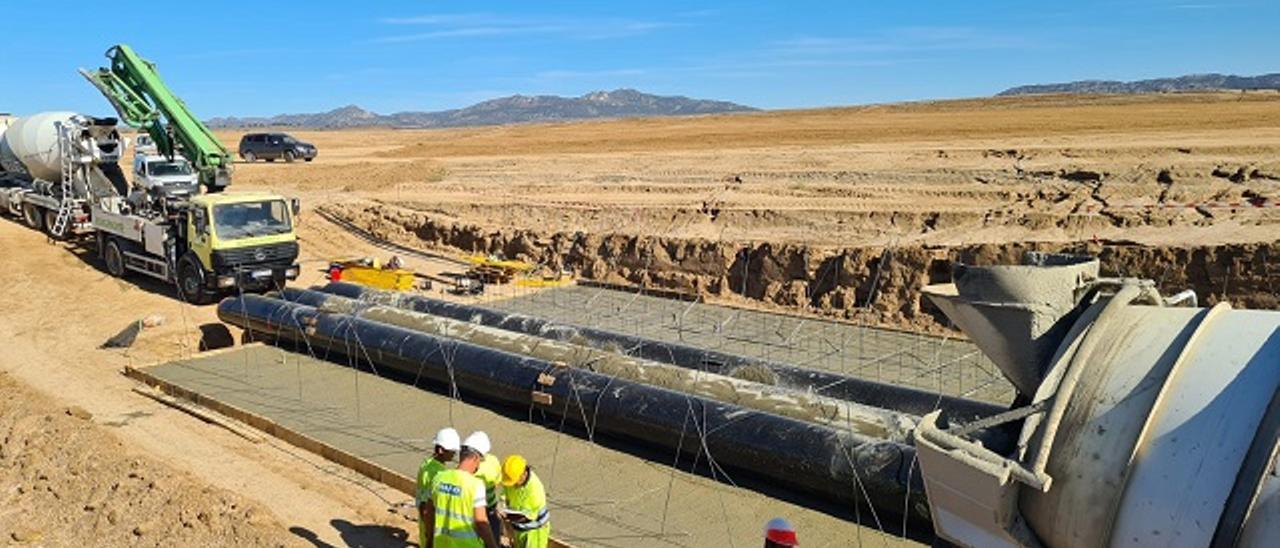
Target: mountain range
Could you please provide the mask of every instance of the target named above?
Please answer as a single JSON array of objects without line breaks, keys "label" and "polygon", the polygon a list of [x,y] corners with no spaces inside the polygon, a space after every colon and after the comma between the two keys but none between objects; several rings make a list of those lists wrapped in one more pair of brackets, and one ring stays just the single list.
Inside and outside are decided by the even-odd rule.
[{"label": "mountain range", "polygon": [[730,102],[648,94],[632,89],[619,89],[611,91],[596,91],[577,97],[515,95],[486,101],[460,109],[431,112],[400,112],[382,115],[351,105],[326,112],[306,114],[285,114],[268,117],[222,117],[208,120],[207,125],[216,128],[281,127],[299,127],[329,129],[363,127],[439,128],[609,118],[690,115],[753,111],[757,109]]},{"label": "mountain range", "polygon": [[1133,81],[1086,80],[1063,83],[1027,85],[1010,88],[997,94],[999,96],[1060,93],[1087,94],[1085,93],[1112,94],[1222,90],[1280,90],[1280,73],[1265,74],[1256,76],[1243,76],[1212,73]]}]

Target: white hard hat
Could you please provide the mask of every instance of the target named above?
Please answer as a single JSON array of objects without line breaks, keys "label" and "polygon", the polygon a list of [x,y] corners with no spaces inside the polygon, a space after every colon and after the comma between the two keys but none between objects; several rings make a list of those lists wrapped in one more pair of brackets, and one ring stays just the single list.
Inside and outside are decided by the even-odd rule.
[{"label": "white hard hat", "polygon": [[482,431],[476,431],[468,436],[463,442],[462,445],[473,449],[483,454],[489,453],[491,449],[491,445],[490,440],[486,433]]},{"label": "white hard hat", "polygon": [[460,435],[454,428],[446,427],[437,432],[433,441],[434,445],[449,451],[460,451]]}]

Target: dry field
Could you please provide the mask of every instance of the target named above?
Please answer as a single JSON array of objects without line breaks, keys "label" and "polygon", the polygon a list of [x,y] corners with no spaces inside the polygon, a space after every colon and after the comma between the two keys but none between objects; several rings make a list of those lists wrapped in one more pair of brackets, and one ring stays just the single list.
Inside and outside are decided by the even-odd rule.
[{"label": "dry field", "polygon": [[[1226,299],[1250,306],[1273,306],[1274,246],[1280,231],[1280,93],[1217,93],[1128,96],[1054,96],[1001,98],[682,118],[626,120],[438,130],[294,131],[320,148],[321,157],[312,163],[238,165],[237,185],[300,194],[311,207],[324,208],[390,240],[457,253],[501,253],[574,269],[585,277],[702,294],[711,300],[805,309],[849,318],[869,307],[872,321],[931,327],[935,318],[918,299],[919,285],[946,278],[950,261],[1013,260],[1027,247],[1100,253],[1109,272],[1154,277],[1170,290],[1193,287],[1209,302]],[[240,132],[222,132],[229,145],[237,143]]]},{"label": "dry field", "polygon": [[[366,130],[294,133],[322,149],[315,163],[238,165],[237,188],[267,187],[305,199],[300,229],[305,285],[318,282],[328,258],[382,252],[313,213],[321,208],[389,240],[449,253],[500,252],[574,269],[585,277],[699,292],[707,299],[934,328],[932,314],[919,302],[919,285],[946,277],[950,260],[1007,261],[1028,247],[1099,252],[1110,271],[1155,277],[1167,290],[1191,285],[1209,302],[1223,298],[1251,306],[1276,307],[1278,209],[1230,204],[1274,205],[1280,196],[1280,96],[1272,94],[1012,98],[708,117],[425,131]],[[110,278],[76,246],[54,245],[17,222],[0,221],[0,267],[7,277],[0,293],[0,466],[0,544],[55,545],[91,542],[104,545],[247,544],[403,546],[413,524],[390,509],[408,498],[324,461],[269,440],[254,443],[134,393],[119,369],[186,356],[197,350],[202,326],[217,322],[213,308],[184,305],[162,284]],[[145,331],[129,351],[101,350],[98,345],[128,323],[156,312],[168,318],[166,325]],[[240,133],[223,132],[233,146]]]}]

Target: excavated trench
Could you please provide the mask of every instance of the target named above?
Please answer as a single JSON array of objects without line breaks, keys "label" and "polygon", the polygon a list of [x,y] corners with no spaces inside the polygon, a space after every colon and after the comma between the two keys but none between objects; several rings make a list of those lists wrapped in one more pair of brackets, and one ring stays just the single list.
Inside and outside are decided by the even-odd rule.
[{"label": "excavated trench", "polygon": [[1020,242],[950,246],[901,245],[836,248],[792,244],[740,243],[691,238],[562,232],[544,233],[529,230],[493,229],[438,220],[425,213],[398,210],[378,205],[338,205],[325,206],[326,213],[347,221],[378,238],[405,245],[447,249],[454,252],[499,254],[576,272],[580,278],[600,282],[675,292],[721,302],[816,314],[929,331],[949,330],[942,314],[923,299],[920,290],[927,284],[948,281],[955,262],[979,265],[1016,263],[1026,251],[1083,253],[1100,257],[1103,275],[1140,277],[1155,280],[1162,292],[1170,294],[1190,287],[1206,305],[1226,301],[1239,308],[1280,309],[1274,273],[1280,273],[1280,242],[1171,246],[1155,246],[1113,241],[1063,242]]}]

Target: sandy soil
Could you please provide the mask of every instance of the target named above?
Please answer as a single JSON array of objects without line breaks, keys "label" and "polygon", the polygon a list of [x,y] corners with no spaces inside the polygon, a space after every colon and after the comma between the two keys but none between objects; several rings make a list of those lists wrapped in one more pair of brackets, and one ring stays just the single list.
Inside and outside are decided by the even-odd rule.
[{"label": "sandy soil", "polygon": [[[1024,97],[672,119],[652,119],[468,129],[293,132],[318,146],[322,155],[310,165],[256,164],[238,166],[236,184],[299,191],[314,205],[342,201],[372,201],[427,214],[434,220],[491,229],[526,229],[542,234],[583,232],[834,246],[909,244],[949,245],[1030,240],[1063,241],[1121,239],[1151,244],[1274,241],[1280,234],[1280,210],[1248,207],[1180,207],[1207,203],[1274,203],[1280,194],[1280,93],[1085,97]],[[241,133],[222,132],[224,140],[233,146]]]},{"label": "sandy soil", "polygon": [[[573,270],[586,278],[699,295],[713,302],[804,312],[917,329],[946,330],[945,319],[918,295],[922,285],[948,280],[952,261],[1015,260],[1028,248],[1102,254],[1104,274],[1152,277],[1169,293],[1192,287],[1205,302],[1229,301],[1249,307],[1274,307],[1271,274],[1280,270],[1280,93],[1211,93],[1089,97],[1069,96],[1021,97],[734,115],[438,130],[370,130],[294,132],[318,145],[322,156],[310,164],[261,163],[238,166],[237,184],[299,194],[310,207],[323,209],[391,241],[454,254],[497,253]],[[227,143],[236,143],[239,132],[222,132]]]},{"label": "sandy soil", "polygon": [[[300,228],[308,284],[331,258],[374,253],[385,255],[311,213],[321,207],[352,213],[384,237],[453,253],[509,249],[541,259],[576,260],[605,278],[664,287],[691,287],[710,295],[808,310],[817,296],[832,311],[870,302],[892,314],[923,313],[907,293],[936,276],[935,264],[953,256],[934,247],[969,245],[969,257],[1007,258],[1016,247],[974,248],[973,244],[1127,242],[1141,252],[1117,257],[1114,264],[1168,271],[1182,256],[1199,270],[1178,266],[1168,275],[1233,290],[1244,273],[1252,295],[1270,288],[1280,231],[1276,209],[1229,204],[1274,205],[1280,194],[1280,94],[1247,94],[1016,98],[724,116],[428,131],[295,132],[318,145],[322,154],[315,163],[240,165],[236,188],[267,188],[302,197],[307,206]],[[310,456],[267,441],[256,444],[132,393],[120,367],[171,359],[197,351],[201,325],[214,322],[213,308],[181,305],[167,288],[143,281],[111,279],[77,253],[11,221],[0,223],[0,269],[7,277],[0,289],[0,368],[5,374],[0,415],[40,426],[15,439],[67,438],[106,455],[96,465],[113,474],[135,463],[163,489],[208,492],[207,511],[244,525],[202,529],[192,543],[253,543],[401,545],[410,523],[387,508],[407,498]],[[69,458],[52,445],[26,444],[35,467],[0,467],[0,497],[13,497],[27,530],[5,542],[89,541],[94,536],[66,524],[104,514],[81,501],[50,508],[46,491],[17,492],[18,485],[47,483],[70,498],[93,496],[65,479],[88,461]],[[146,332],[129,352],[99,350],[96,346],[130,322],[154,312],[167,316],[167,325]],[[140,541],[183,532],[183,506],[151,512],[143,505],[117,516],[150,516]],[[870,299],[885,282],[905,292],[895,301]],[[1192,245],[1226,249],[1217,255],[1152,247]],[[104,540],[134,534],[106,521]],[[88,411],[87,421],[61,411],[72,406]],[[886,256],[876,246],[915,250]],[[246,518],[249,508],[266,508],[257,518]],[[239,132],[220,134],[234,146]],[[0,528],[14,519],[0,510]]]},{"label": "sandy soil", "polygon": [[[19,422],[39,424],[39,415],[56,417],[44,427],[46,436],[33,429],[0,445],[0,497],[14,497],[15,490],[32,488],[43,483],[26,483],[33,469],[48,477],[64,504],[45,505],[46,492],[16,495],[21,521],[44,539],[36,544],[54,545],[117,538],[128,541],[133,527],[142,525],[146,534],[139,540],[192,538],[195,545],[269,544],[401,546],[412,523],[389,511],[390,505],[409,500],[406,496],[271,439],[257,444],[131,392],[134,382],[118,373],[125,364],[140,365],[191,354],[199,348],[200,325],[216,321],[213,307],[195,307],[179,303],[166,288],[140,280],[113,280],[65,246],[48,244],[42,235],[8,220],[0,220],[0,247],[11,252],[0,254],[0,271],[6,272],[6,283],[0,286],[0,372],[5,372],[5,395],[0,395],[0,416],[29,416]],[[154,313],[166,316],[166,325],[142,332],[134,348],[127,352],[100,350],[96,347],[132,321]],[[135,460],[146,478],[160,478],[164,496],[197,498],[162,510],[125,479]],[[102,494],[92,490],[99,482],[76,486],[74,474],[101,475],[104,486],[121,480],[128,496],[92,512],[82,509]],[[263,509],[250,527],[218,526],[189,531],[182,521],[195,509],[229,521],[244,520],[248,508]],[[87,411],[93,418],[77,425],[58,417],[61,408],[73,406]],[[65,442],[92,455],[96,459],[71,458],[55,444]],[[99,521],[110,505],[119,505],[119,524]],[[16,518],[0,510],[0,532]],[[10,468],[12,462],[27,462],[26,467]],[[130,535],[111,537],[122,530]]]},{"label": "sandy soil", "polygon": [[0,499],[0,531],[6,531],[6,542],[74,546],[92,538],[97,545],[202,545],[225,544],[265,546],[295,544],[299,541],[261,504],[225,489],[214,488],[190,475],[145,456],[136,455],[107,428],[93,422],[93,416],[82,408],[59,406],[0,372],[0,438],[0,484],[5,487]]}]

